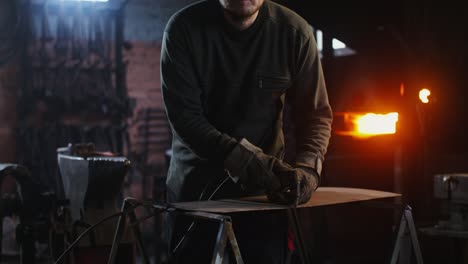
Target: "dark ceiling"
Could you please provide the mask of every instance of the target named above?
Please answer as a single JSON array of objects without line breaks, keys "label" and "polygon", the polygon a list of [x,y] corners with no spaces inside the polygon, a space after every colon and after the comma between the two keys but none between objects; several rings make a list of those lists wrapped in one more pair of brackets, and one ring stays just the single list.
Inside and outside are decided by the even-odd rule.
[{"label": "dark ceiling", "polygon": [[307,1],[301,0],[279,0],[280,3],[294,10],[309,21],[312,25],[323,30],[359,49],[360,46],[364,47],[376,37],[380,37],[376,32],[387,31],[390,38],[395,38],[414,50],[421,44],[427,41],[458,40],[455,35],[459,34],[465,36],[468,31],[467,23],[468,9],[464,8],[461,3],[454,3],[459,1],[445,1],[435,4],[430,1],[417,0],[409,1],[398,0],[390,1],[352,1],[352,3]]}]

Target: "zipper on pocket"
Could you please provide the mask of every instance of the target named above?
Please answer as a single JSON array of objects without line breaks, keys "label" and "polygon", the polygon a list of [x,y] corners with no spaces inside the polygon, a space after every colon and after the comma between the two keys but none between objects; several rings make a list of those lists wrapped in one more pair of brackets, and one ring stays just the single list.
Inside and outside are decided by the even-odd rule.
[{"label": "zipper on pocket", "polygon": [[290,80],[289,78],[285,77],[273,77],[259,76],[258,79],[258,87],[262,89],[268,90],[272,90],[285,89],[289,86]]}]

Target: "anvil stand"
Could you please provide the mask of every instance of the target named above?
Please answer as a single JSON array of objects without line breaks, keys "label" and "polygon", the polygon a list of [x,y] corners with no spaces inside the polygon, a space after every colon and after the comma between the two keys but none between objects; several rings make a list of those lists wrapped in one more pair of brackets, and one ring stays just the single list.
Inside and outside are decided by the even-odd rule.
[{"label": "anvil stand", "polygon": [[137,244],[143,259],[143,263],[150,264],[148,255],[145,249],[135,212],[134,210],[139,206],[143,206],[161,212],[171,212],[199,219],[213,221],[219,223],[219,226],[211,264],[222,264],[225,249],[228,241],[228,239],[235,257],[236,263],[240,264],[244,263],[242,259],[235,235],[233,229],[231,219],[229,216],[202,212],[187,211],[175,208],[168,205],[160,205],[149,202],[145,202],[139,201],[133,198],[126,198],[123,203],[121,210],[123,214],[119,217],[110,254],[108,260],[108,264],[114,264],[115,262],[117,251],[125,230],[126,224],[126,216],[128,215],[130,226],[135,237]]}]

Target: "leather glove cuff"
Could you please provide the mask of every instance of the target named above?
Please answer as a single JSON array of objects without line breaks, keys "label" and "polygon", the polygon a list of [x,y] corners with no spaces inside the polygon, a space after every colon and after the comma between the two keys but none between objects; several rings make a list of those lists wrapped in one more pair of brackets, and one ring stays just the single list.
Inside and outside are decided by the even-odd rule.
[{"label": "leather glove cuff", "polygon": [[314,192],[320,185],[320,180],[321,178],[318,172],[314,169],[309,167],[299,166],[296,168],[301,169],[307,173],[308,174],[314,177],[316,181],[316,185],[314,189]]},{"label": "leather glove cuff", "polygon": [[319,176],[321,174],[323,165],[323,159],[318,156],[319,155],[306,153],[300,153],[296,158],[294,165],[294,167],[300,167],[313,168]]},{"label": "leather glove cuff", "polygon": [[237,183],[242,175],[245,171],[248,164],[254,156],[254,153],[247,153],[237,144],[227,156],[224,162],[224,166],[225,170],[234,182]]},{"label": "leather glove cuff", "polygon": [[239,141],[239,142],[232,150],[227,156],[224,162],[224,167],[228,174],[234,182],[238,182],[241,177],[245,176],[244,174],[246,173],[247,167],[257,153],[262,152],[262,150],[254,145],[244,138]]}]

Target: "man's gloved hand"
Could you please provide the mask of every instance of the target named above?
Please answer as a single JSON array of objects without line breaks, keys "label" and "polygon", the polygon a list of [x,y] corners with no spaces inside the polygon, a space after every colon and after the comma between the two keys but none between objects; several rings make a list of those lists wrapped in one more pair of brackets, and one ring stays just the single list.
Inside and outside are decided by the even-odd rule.
[{"label": "man's gloved hand", "polygon": [[289,178],[289,185],[286,189],[269,192],[267,194],[269,200],[275,203],[284,204],[302,204],[308,202],[313,192],[317,189],[318,185],[319,176],[313,169],[304,167],[294,168],[290,167],[290,171],[284,171],[283,175],[279,175],[280,178]]},{"label": "man's gloved hand", "polygon": [[247,189],[255,189],[262,188],[266,189],[268,199],[272,202],[280,204],[299,204],[307,202],[310,198],[312,193],[318,186],[318,175],[312,168],[293,168],[288,164],[274,157],[264,154],[262,150],[249,142],[249,141],[243,138],[227,157],[224,163],[226,169],[231,177],[237,182]]},{"label": "man's gloved hand", "polygon": [[279,160],[269,155],[265,154],[262,150],[245,139],[242,139],[230,153],[226,158],[224,162],[224,166],[232,179],[236,182],[242,185],[244,189],[251,190],[262,188],[269,190],[278,189],[282,186],[280,182],[273,172],[275,165]]},{"label": "man's gloved hand", "polygon": [[320,177],[316,171],[314,169],[305,167],[298,167],[297,169],[296,167],[296,171],[297,183],[298,181],[300,187],[297,189],[299,190],[297,204],[302,204],[308,202],[313,192],[318,188],[319,184],[319,177]]}]

